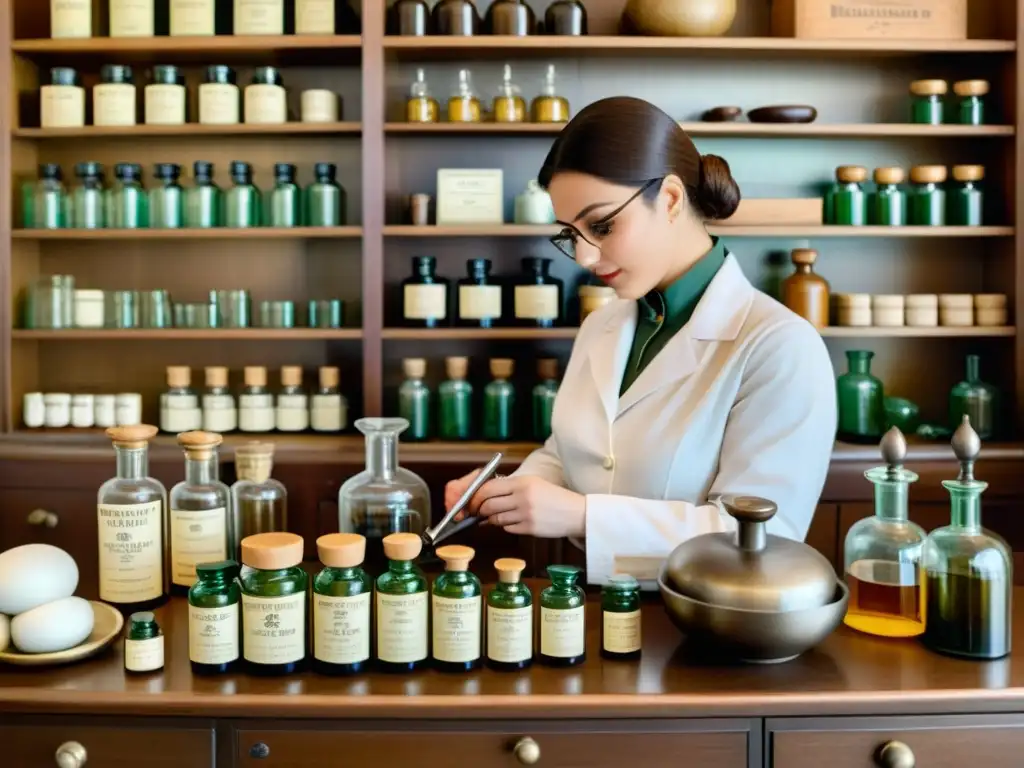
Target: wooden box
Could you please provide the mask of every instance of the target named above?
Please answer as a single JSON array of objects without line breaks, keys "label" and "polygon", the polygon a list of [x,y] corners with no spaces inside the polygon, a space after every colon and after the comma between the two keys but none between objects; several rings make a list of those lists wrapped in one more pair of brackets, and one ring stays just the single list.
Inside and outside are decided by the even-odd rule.
[{"label": "wooden box", "polygon": [[772,0],[772,32],[774,36],[821,39],[862,39],[883,38],[913,40],[929,39],[960,40],[967,38],[967,0]]},{"label": "wooden box", "polygon": [[734,214],[727,219],[714,223],[723,226],[820,226],[823,221],[823,198],[743,198]]}]

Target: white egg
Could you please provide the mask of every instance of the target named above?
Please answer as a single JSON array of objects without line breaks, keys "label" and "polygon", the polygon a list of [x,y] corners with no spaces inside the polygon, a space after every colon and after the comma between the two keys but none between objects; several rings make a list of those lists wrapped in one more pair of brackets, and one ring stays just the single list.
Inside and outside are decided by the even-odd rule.
[{"label": "white egg", "polygon": [[10,621],[7,616],[0,614],[0,652],[5,651],[10,641]]},{"label": "white egg", "polygon": [[0,553],[0,613],[13,616],[45,604],[73,595],[78,585],[79,573],[74,559],[64,550],[48,544],[26,544]]},{"label": "white egg", "polygon": [[15,647],[25,653],[47,653],[65,650],[80,644],[91,634],[94,623],[94,615],[92,606],[87,600],[77,597],[67,597],[40,606],[15,616],[11,623],[11,638]]}]

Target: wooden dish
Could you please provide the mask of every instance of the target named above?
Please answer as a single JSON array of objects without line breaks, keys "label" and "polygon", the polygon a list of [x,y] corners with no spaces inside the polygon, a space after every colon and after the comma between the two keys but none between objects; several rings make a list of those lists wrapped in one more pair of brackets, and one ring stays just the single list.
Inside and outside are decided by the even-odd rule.
[{"label": "wooden dish", "polygon": [[705,122],[728,122],[737,120],[742,114],[742,108],[734,106],[718,106],[707,110],[701,114],[701,120]]},{"label": "wooden dish", "polygon": [[748,112],[748,119],[755,123],[811,123],[817,118],[817,111],[814,107],[807,105],[776,105],[757,108]]},{"label": "wooden dish", "polygon": [[124,621],[120,612],[107,604],[95,601],[89,601],[94,611],[94,627],[88,638],[77,646],[58,652],[34,654],[23,653],[12,648],[0,653],[0,662],[21,666],[52,666],[66,664],[82,660],[98,654],[110,645],[121,633]]}]

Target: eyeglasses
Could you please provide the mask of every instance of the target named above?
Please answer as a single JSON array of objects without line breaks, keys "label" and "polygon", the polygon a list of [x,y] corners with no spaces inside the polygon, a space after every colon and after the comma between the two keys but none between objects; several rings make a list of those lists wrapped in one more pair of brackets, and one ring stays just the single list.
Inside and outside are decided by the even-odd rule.
[{"label": "eyeglasses", "polygon": [[[574,225],[568,224],[557,234],[550,238],[550,242],[564,254],[571,259],[576,260],[576,247],[578,238],[600,250],[600,246],[587,237]],[[597,221],[593,222],[590,226],[596,228],[609,222],[646,191],[664,179],[660,177],[645,182],[621,205]]]}]

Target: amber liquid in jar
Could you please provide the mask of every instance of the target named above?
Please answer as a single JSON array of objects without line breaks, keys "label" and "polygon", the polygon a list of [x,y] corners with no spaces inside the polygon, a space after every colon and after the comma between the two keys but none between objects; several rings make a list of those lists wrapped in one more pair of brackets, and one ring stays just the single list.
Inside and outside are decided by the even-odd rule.
[{"label": "amber liquid in jar", "polygon": [[407,101],[406,108],[406,118],[407,122],[425,123],[433,123],[438,121],[439,117],[439,105],[435,99],[428,97],[412,97]]},{"label": "amber liquid in jar", "polygon": [[476,97],[454,96],[448,100],[447,109],[447,118],[449,122],[473,123],[481,121],[481,110],[479,101]]},{"label": "amber liquid in jar", "polygon": [[[921,587],[913,575],[895,573],[902,568],[895,562],[862,560],[853,564],[845,576],[850,595],[845,623],[852,628],[872,634],[888,637],[912,637],[920,635],[924,629],[924,618],[921,613]],[[917,568],[912,563],[905,568]]]},{"label": "amber liquid in jar", "polygon": [[495,98],[493,106],[493,118],[495,122],[524,122],[526,119],[526,106],[525,102],[521,97],[515,96],[500,96]]}]

